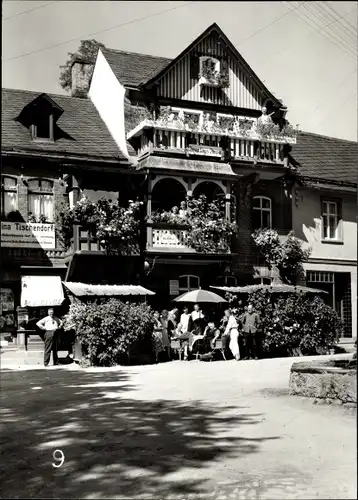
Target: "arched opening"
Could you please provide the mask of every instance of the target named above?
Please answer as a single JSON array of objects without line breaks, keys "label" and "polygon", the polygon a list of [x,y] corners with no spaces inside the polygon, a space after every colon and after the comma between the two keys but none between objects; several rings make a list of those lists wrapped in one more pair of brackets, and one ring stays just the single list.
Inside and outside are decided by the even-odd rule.
[{"label": "arched opening", "polygon": [[198,197],[201,195],[205,195],[208,202],[216,201],[225,199],[225,194],[222,188],[215,183],[210,181],[204,181],[197,185],[193,192],[194,197]]},{"label": "arched opening", "polygon": [[176,179],[172,178],[166,178],[158,181],[154,186],[152,192],[152,211],[169,211],[175,206],[180,207],[180,203],[185,200],[186,196],[186,190],[184,186]]}]

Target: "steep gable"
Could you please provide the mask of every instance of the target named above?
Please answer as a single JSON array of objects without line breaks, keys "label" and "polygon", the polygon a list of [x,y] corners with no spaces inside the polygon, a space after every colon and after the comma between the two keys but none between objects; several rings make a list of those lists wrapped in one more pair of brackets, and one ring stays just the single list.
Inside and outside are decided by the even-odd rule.
[{"label": "steep gable", "polygon": [[[255,110],[259,110],[267,101],[271,101],[271,107],[284,108],[282,102],[274,96],[269,91],[250,67],[218,26],[213,24],[176,58],[148,81],[145,87],[157,86],[157,94],[161,97],[230,106]],[[229,84],[227,88],[204,85],[199,81],[201,59],[205,56],[215,58],[218,62],[220,70],[223,74],[227,73]]]}]

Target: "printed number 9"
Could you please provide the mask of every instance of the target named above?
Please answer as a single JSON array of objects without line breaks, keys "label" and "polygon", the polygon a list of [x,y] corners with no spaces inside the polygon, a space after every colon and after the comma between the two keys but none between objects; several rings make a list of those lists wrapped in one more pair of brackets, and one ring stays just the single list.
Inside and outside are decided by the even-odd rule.
[{"label": "printed number 9", "polygon": [[[64,454],[63,454],[62,450],[61,450],[58,449],[53,452],[53,459],[61,462],[58,464],[52,463],[52,466],[56,468],[58,468],[62,466],[64,462],[65,458]],[[60,454],[60,457],[57,455]]]}]

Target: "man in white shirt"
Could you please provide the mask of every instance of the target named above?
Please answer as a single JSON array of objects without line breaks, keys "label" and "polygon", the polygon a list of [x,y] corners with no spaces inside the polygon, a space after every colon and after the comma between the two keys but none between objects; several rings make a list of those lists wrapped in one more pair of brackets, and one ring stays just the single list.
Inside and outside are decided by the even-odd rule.
[{"label": "man in white shirt", "polygon": [[49,361],[50,363],[51,351],[53,354],[53,364],[58,366],[57,343],[57,338],[56,333],[58,329],[62,327],[62,321],[54,316],[54,311],[51,307],[48,311],[48,316],[42,319],[37,322],[37,326],[45,332],[44,337],[45,346],[44,353],[44,365],[48,367]]}]

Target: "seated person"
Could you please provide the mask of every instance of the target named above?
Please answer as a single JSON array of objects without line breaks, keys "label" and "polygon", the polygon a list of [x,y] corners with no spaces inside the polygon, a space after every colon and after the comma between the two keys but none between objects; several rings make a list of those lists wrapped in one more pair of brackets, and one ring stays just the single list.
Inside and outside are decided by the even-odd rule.
[{"label": "seated person", "polygon": [[200,346],[200,352],[201,354],[205,354],[213,351],[215,344],[216,340],[220,337],[220,330],[216,328],[215,323],[211,321],[212,322],[209,322],[205,329],[203,339]]}]

